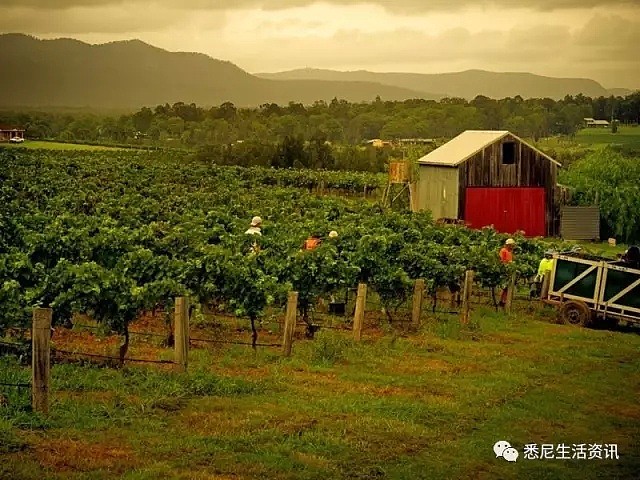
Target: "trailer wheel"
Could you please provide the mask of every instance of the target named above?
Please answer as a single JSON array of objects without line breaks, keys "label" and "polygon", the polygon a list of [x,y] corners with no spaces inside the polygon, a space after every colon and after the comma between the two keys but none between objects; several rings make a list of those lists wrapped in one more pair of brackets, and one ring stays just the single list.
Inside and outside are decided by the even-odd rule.
[{"label": "trailer wheel", "polygon": [[580,301],[567,301],[560,306],[560,317],[563,322],[567,324],[578,325],[585,327],[590,326],[593,322],[593,316],[591,311],[585,303]]}]

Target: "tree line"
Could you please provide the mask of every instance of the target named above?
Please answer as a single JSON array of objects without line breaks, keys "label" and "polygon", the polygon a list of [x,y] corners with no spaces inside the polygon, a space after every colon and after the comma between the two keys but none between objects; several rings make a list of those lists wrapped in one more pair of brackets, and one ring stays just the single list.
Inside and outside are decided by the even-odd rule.
[{"label": "tree line", "polygon": [[572,135],[583,126],[584,118],[609,119],[615,117],[621,123],[640,123],[640,91],[623,97],[604,97],[568,96],[558,101],[551,99],[524,99],[519,96],[497,100],[479,96],[470,101],[459,98],[445,98],[439,101],[418,99],[402,101],[384,101],[379,98],[369,103],[352,103],[334,98],[331,102],[317,101],[310,105],[292,102],[284,106],[273,103],[266,103],[256,108],[238,108],[230,102],[208,108],[181,102],[142,108],[136,112],[119,116],[77,113],[27,112],[0,112],[0,123],[26,127],[28,138],[110,144],[144,145],[195,149],[202,156],[224,164],[246,164],[282,167],[341,168],[375,171],[390,156],[402,154],[391,149],[382,152],[368,151],[360,146],[365,140],[378,138],[391,141],[407,138],[449,139],[467,129],[504,129],[526,138],[535,140],[553,135]]}]

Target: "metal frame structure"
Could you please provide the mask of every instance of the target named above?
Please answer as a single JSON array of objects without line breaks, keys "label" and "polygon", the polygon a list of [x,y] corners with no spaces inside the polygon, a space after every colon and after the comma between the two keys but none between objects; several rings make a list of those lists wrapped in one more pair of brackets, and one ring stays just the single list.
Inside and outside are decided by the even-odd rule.
[{"label": "metal frame structure", "polygon": [[[603,261],[596,261],[564,255],[554,255],[554,264],[550,279],[548,293],[544,302],[561,307],[568,302],[572,301],[584,304],[592,313],[595,317],[604,319],[611,318],[640,324],[640,310],[637,306],[624,304],[621,300],[629,293],[640,286],[640,270],[633,269]],[[588,265],[586,269],[566,283],[556,288],[556,280],[558,276],[558,261],[564,261],[576,264]],[[605,300],[608,283],[612,270],[626,273],[636,277],[632,282],[610,298]],[[588,296],[567,292],[573,287],[579,284],[592,274],[596,271],[596,275],[592,293]]]}]

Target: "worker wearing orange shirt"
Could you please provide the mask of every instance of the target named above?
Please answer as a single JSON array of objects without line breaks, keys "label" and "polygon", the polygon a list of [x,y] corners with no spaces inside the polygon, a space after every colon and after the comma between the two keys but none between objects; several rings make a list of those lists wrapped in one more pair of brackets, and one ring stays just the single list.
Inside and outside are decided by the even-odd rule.
[{"label": "worker wearing orange shirt", "polygon": [[308,251],[313,250],[319,246],[321,242],[321,238],[317,235],[310,235],[305,241],[303,245],[303,250],[304,250]]},{"label": "worker wearing orange shirt", "polygon": [[[508,238],[505,242],[499,253],[501,262],[504,264],[508,264],[513,262],[513,252],[516,243],[514,239]],[[508,288],[505,284],[502,289],[501,299],[500,302],[500,306],[504,306],[506,304]]]}]

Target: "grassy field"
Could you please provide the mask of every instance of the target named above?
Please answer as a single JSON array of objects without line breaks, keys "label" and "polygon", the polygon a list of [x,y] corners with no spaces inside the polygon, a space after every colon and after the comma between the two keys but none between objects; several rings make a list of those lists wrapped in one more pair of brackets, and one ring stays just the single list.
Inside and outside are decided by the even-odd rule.
[{"label": "grassy field", "polygon": [[[256,354],[241,345],[192,349],[188,376],[152,367],[127,367],[122,370],[64,364],[53,365],[53,400],[50,418],[37,417],[27,411],[28,394],[4,390],[10,406],[0,407],[0,478],[27,479],[329,479],[632,479],[640,472],[640,337],[637,333],[584,329],[552,323],[553,310],[526,307],[510,317],[485,308],[477,311],[470,326],[461,327],[455,316],[430,317],[420,332],[405,335],[386,329],[366,329],[363,344],[354,344],[347,332],[322,330],[314,341],[296,341],[292,359],[281,358],[278,349],[259,349]],[[618,444],[619,460],[524,459],[523,445],[530,444]],[[0,365],[0,382],[28,380],[29,370],[5,358]],[[496,457],[491,447],[499,440],[509,441],[521,454],[515,464]]]},{"label": "grassy field", "polygon": [[90,145],[66,143],[44,141],[26,140],[25,142],[20,144],[4,143],[0,143],[0,148],[15,148],[38,149],[61,150],[88,150],[90,151],[119,150],[118,148],[94,145]]},{"label": "grassy field", "polygon": [[577,143],[584,145],[608,145],[613,144],[636,149],[640,149],[640,127],[624,126],[620,126],[617,133],[613,134],[610,128],[586,128],[579,131],[576,135],[575,139]]}]

